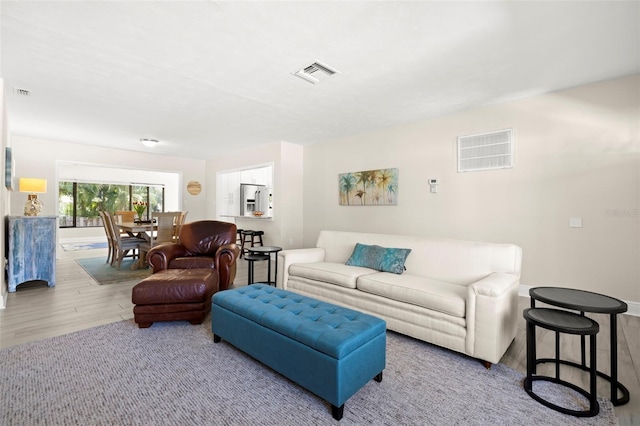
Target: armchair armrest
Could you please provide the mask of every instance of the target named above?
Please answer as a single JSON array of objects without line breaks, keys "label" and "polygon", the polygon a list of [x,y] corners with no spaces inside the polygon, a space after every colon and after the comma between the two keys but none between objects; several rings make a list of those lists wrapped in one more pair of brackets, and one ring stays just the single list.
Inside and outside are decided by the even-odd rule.
[{"label": "armchair armrest", "polygon": [[152,267],[154,273],[167,269],[172,259],[188,255],[188,251],[183,245],[171,243],[169,244],[163,244],[153,247],[147,254],[147,261]]},{"label": "armchair armrest", "polygon": [[219,278],[219,291],[226,290],[235,277],[236,269],[236,260],[238,257],[241,249],[234,243],[231,244],[226,244],[219,247],[216,251],[214,259],[215,268],[218,270]]},{"label": "armchair armrest", "polygon": [[518,318],[518,298],[519,276],[507,273],[494,273],[468,286],[467,297],[467,309],[466,313],[467,329],[466,347],[467,353],[479,359],[493,363],[497,363],[513,340],[516,334]]},{"label": "armchair armrest", "polygon": [[325,258],[325,250],[322,248],[309,248],[305,249],[282,250],[278,254],[278,262],[280,266],[281,264],[283,273],[279,274],[277,280],[276,287],[286,289],[289,274],[288,271],[290,265],[294,263],[306,263],[323,262]]}]

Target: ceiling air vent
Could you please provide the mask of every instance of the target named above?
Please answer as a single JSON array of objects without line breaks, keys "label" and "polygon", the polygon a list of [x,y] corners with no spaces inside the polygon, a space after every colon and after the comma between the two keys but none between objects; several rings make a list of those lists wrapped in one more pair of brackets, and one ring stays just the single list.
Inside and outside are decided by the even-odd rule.
[{"label": "ceiling air vent", "polygon": [[500,169],[513,167],[513,129],[458,137],[458,172],[462,172],[488,170]]},{"label": "ceiling air vent", "polygon": [[19,96],[29,97],[31,94],[30,90],[18,88],[14,88],[14,93]]},{"label": "ceiling air vent", "polygon": [[321,80],[325,78],[333,75],[339,72],[338,71],[326,65],[319,62],[315,62],[294,73],[293,74],[311,83],[315,84]]}]

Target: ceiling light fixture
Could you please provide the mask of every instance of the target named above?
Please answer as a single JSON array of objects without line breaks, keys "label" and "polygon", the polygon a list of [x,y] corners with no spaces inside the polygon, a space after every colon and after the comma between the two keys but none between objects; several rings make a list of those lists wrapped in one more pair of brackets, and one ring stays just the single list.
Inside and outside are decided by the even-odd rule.
[{"label": "ceiling light fixture", "polygon": [[158,140],[154,139],[142,138],[144,139],[140,139],[141,143],[145,146],[151,148],[155,147],[159,142]]}]

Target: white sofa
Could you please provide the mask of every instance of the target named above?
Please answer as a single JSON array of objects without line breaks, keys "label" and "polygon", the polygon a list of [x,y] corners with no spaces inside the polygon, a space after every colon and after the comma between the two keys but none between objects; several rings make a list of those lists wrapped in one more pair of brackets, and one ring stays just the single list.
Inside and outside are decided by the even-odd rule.
[{"label": "white sofa", "polygon": [[[522,254],[521,248],[515,245],[474,242],[420,237],[336,231],[321,231],[315,248],[280,251],[278,260],[283,272],[278,277],[277,286],[290,291],[351,308],[386,319],[388,329],[465,354],[485,362],[487,366],[500,360],[515,336],[518,317],[518,292]],[[408,248],[412,250],[406,260],[404,273],[399,275],[358,266],[344,265],[351,255],[356,243],[393,248]]]}]

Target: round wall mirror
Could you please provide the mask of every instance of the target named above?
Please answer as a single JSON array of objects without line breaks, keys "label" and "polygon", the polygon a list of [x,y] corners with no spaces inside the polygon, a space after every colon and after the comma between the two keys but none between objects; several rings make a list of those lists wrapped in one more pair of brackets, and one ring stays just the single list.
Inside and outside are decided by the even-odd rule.
[{"label": "round wall mirror", "polygon": [[187,191],[192,195],[197,195],[201,192],[202,188],[201,184],[197,181],[190,181],[187,185]]}]

